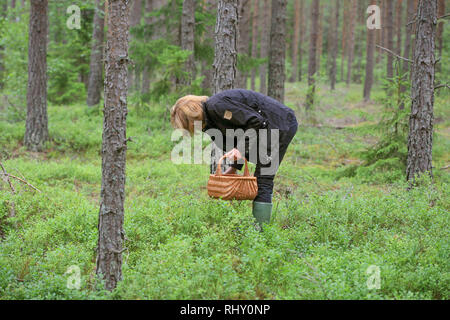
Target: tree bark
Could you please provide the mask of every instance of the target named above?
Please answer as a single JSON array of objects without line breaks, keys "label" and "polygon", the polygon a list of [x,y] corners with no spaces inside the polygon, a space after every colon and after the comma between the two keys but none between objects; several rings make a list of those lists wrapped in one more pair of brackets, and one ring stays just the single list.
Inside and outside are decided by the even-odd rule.
[{"label": "tree bark", "polygon": [[320,3],[319,10],[318,31],[317,43],[316,60],[316,64],[317,76],[320,76],[321,71],[320,66],[321,68],[321,59],[323,48],[323,19],[324,11],[323,2]]},{"label": "tree bark", "polygon": [[[238,29],[239,33],[238,40],[238,54],[244,57],[249,57],[250,29],[250,19],[251,15],[250,4],[250,0],[239,0],[239,16]],[[245,89],[247,86],[247,82],[248,72],[241,70],[237,70],[236,87]]]},{"label": "tree bark", "polygon": [[90,68],[87,101],[87,106],[94,106],[99,104],[101,97],[101,92],[103,76],[103,58],[104,26],[104,14],[105,6],[103,0],[96,0],[96,6],[93,25],[92,47],[91,51]]},{"label": "tree bark", "polygon": [[283,103],[284,102],[285,66],[286,44],[286,14],[287,0],[274,0],[272,3],[272,11],[271,26],[270,39],[269,62],[268,91],[269,96]]},{"label": "tree bark", "polygon": [[428,173],[432,178],[432,150],[434,113],[433,115],[434,99],[435,57],[435,42],[437,10],[437,4],[436,0],[420,0],[417,13],[417,23],[415,43],[415,49],[413,57],[413,63],[411,85],[411,95],[412,103],[409,121],[408,152],[406,175],[408,181],[414,181],[416,174]]},{"label": "tree bark", "polygon": [[[147,63],[143,66],[142,75],[142,83],[141,94],[145,94],[149,92],[150,90],[150,69]],[[152,24],[154,19],[150,15],[153,9],[153,0],[145,0],[145,16],[144,20],[147,28],[149,28]],[[150,36],[149,32],[146,32],[144,37],[146,41],[150,40]]]},{"label": "tree bark", "polygon": [[[215,32],[215,58],[213,66],[214,70],[214,94],[218,93],[222,91],[235,88],[236,68],[237,62],[238,8],[238,0],[219,0],[218,6],[217,17]],[[216,171],[217,163],[223,152],[213,143],[211,154],[211,165],[210,170],[212,174]],[[225,164],[221,169],[225,170],[228,168]]]},{"label": "tree bark", "polygon": [[105,279],[105,286],[107,290],[113,290],[122,277],[122,258],[123,244],[125,236],[123,228],[124,214],[126,152],[127,148],[126,127],[127,105],[127,73],[129,30],[129,0],[109,0],[109,8],[107,20],[108,26],[105,71],[105,99],[102,148],[102,179],[98,228],[97,267],[96,273]]},{"label": "tree bark", "polygon": [[309,56],[308,79],[308,91],[305,108],[308,110],[312,107],[314,103],[316,75],[316,59],[318,28],[318,24],[319,10],[320,0],[313,0],[311,7],[311,20],[310,41]]},{"label": "tree bark", "polygon": [[[258,34],[259,4],[259,0],[253,0],[253,4],[252,25],[252,46],[251,55],[253,59],[257,59]],[[251,69],[251,90],[255,90],[256,68]]]},{"label": "tree bark", "polygon": [[[305,0],[300,0],[300,27],[299,42],[299,46],[298,51],[299,49],[298,74],[298,81],[301,82],[303,77],[302,66],[304,52],[303,54],[304,48],[306,46],[303,45],[305,37],[307,33],[307,23],[304,21],[306,20],[305,15]],[[341,0],[336,0],[339,1]]]},{"label": "tree bark", "polygon": [[398,55],[401,55],[402,41],[403,18],[403,1],[401,0],[397,0],[396,5],[396,17],[395,21],[396,31],[396,39],[397,41],[395,51]]},{"label": "tree bark", "polygon": [[[140,23],[142,16],[142,0],[133,0],[131,5],[130,22],[130,28],[136,27]],[[140,82],[141,70],[142,66],[138,65],[134,65],[134,68],[128,72],[128,88],[129,90],[140,87]]]},{"label": "tree bark", "polygon": [[238,0],[219,0],[215,36],[215,60],[213,65],[214,69],[214,93],[234,88],[236,75],[237,51],[237,38]]},{"label": "tree bark", "polygon": [[292,66],[291,75],[289,81],[292,82],[296,82],[298,73],[298,54],[300,33],[301,7],[301,0],[295,0],[294,17],[294,35],[292,47]]},{"label": "tree bark", "polygon": [[48,24],[48,0],[31,0],[29,31],[28,68],[27,112],[26,123],[26,127],[24,139],[24,143],[29,151],[43,151],[45,143],[48,139],[47,95],[47,46]]},{"label": "tree bark", "polygon": [[341,60],[341,64],[340,77],[341,81],[344,81],[344,71],[345,59],[348,55],[347,56],[348,48],[348,32],[349,14],[350,10],[349,3],[350,0],[342,0],[344,1],[343,12],[343,22],[344,20],[342,31],[342,45]]},{"label": "tree bark", "polygon": [[[366,27],[367,32],[366,57],[366,64],[365,75],[364,90],[363,95],[366,102],[370,100],[371,89],[373,84],[373,76],[374,62],[375,47],[376,29],[367,29]],[[374,5],[376,4],[376,0],[372,0],[370,4]]]},{"label": "tree bark", "polygon": [[[440,72],[442,63],[442,55],[443,43],[443,39],[444,21],[440,20],[441,21],[438,21],[436,38],[437,42],[436,44],[437,48],[438,55],[441,59],[441,60],[436,66],[437,72]],[[438,11],[437,16],[439,17],[444,15],[446,6],[445,5],[445,0],[438,0]]]},{"label": "tree bark", "polygon": [[[261,36],[260,34],[261,39],[260,52],[260,58],[268,58],[270,38],[270,32],[271,10],[271,0],[264,0],[264,7],[263,11],[264,11],[263,17],[260,21],[261,25],[260,26]],[[259,70],[260,76],[260,92],[266,95],[267,91],[267,62],[261,65]]]},{"label": "tree bark", "polygon": [[352,69],[354,57],[355,47],[355,30],[357,7],[357,1],[355,0],[351,0],[350,5],[350,14],[349,18],[348,43],[348,50],[347,73],[347,77],[346,82],[347,86],[349,86],[351,81]]},{"label": "tree bark", "polygon": [[[210,92],[214,91],[213,90],[214,74],[212,66],[212,62],[206,59],[202,63],[202,75],[204,78],[201,86]],[[204,43],[214,48],[214,26],[207,26],[205,31],[204,38]],[[206,10],[211,13],[214,13],[217,9],[217,4],[215,0],[206,0]]]},{"label": "tree bark", "polygon": [[[391,0],[387,0],[386,2],[385,0],[386,20],[385,24],[386,30],[386,48],[392,51],[394,50],[394,38],[393,15],[393,6],[394,2]],[[389,78],[393,78],[394,74],[393,67],[393,55],[389,54],[387,56],[387,77]]]},{"label": "tree bark", "polygon": [[330,74],[331,90],[335,90],[336,78],[337,61],[338,47],[339,18],[340,4],[340,0],[336,0],[335,3],[333,18],[333,24],[334,30],[330,30],[331,36],[331,65]]},{"label": "tree bark", "polygon": [[[411,55],[411,39],[413,32],[413,24],[406,24],[404,47],[403,53],[403,57],[409,59]],[[415,0],[407,0],[407,22],[413,21],[415,17],[416,10],[415,5]],[[407,61],[403,61],[402,67],[402,71],[405,75],[410,69],[410,65]],[[405,92],[407,88],[403,85],[401,85],[400,90],[401,94]],[[404,103],[401,103],[399,107],[400,109],[404,109]],[[410,76],[411,78],[411,73]]]},{"label": "tree bark", "polygon": [[185,71],[189,74],[187,79],[181,79],[181,83],[185,85],[190,85],[195,76],[194,46],[195,19],[195,4],[196,0],[183,0],[183,7],[181,25],[181,49],[189,51],[193,53],[188,57],[185,66]]},{"label": "tree bark", "polygon": [[[4,61],[4,51],[5,49],[3,45],[0,45],[0,90],[3,89],[4,85],[4,74],[5,70]],[[0,13],[0,17],[5,18],[6,18],[6,15],[8,7],[8,1],[6,0],[2,0],[2,12]]]}]

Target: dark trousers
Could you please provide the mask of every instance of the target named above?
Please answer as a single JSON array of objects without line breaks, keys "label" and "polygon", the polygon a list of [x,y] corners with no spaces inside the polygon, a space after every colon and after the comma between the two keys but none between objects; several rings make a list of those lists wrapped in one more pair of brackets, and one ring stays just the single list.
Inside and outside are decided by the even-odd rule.
[{"label": "dark trousers", "polygon": [[[257,178],[258,194],[254,201],[266,203],[271,203],[272,199],[275,175],[261,175],[261,169],[266,165],[257,164],[255,171],[255,175]],[[287,149],[290,143],[294,137],[297,131],[298,127],[298,123],[294,118],[289,129],[286,131],[279,131],[279,165],[283,159]]]}]

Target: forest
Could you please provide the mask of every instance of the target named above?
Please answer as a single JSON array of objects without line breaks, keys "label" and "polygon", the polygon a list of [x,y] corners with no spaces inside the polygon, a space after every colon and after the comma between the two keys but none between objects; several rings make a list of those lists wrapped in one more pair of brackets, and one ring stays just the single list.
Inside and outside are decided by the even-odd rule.
[{"label": "forest", "polygon": [[[0,0],[0,300],[168,300],[173,299],[252,300],[450,300],[450,55],[450,0]],[[212,199],[208,194],[209,163],[173,163],[174,145],[170,108],[185,95],[211,96],[236,87],[262,93],[294,110],[299,127],[274,178],[272,220],[261,230],[256,229],[250,201]],[[202,150],[212,141],[200,137]]]}]

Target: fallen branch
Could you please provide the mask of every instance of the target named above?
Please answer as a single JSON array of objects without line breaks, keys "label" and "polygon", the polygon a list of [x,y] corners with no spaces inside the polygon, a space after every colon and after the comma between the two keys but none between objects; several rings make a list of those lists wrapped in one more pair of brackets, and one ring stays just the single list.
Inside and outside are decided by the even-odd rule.
[{"label": "fallen branch", "polygon": [[14,187],[9,178],[9,174],[6,171],[2,163],[0,161],[0,165],[2,169],[3,173],[4,177],[5,175],[6,180],[8,183],[14,195],[16,192],[16,191]]},{"label": "fallen branch", "polygon": [[9,177],[17,180],[25,184],[29,187],[35,190],[36,191],[41,192],[40,190],[35,187],[25,180],[18,177],[10,174],[5,174]]},{"label": "fallen branch", "polygon": [[446,165],[448,166],[445,166],[439,169],[442,170],[446,170],[450,168],[450,165]]},{"label": "fallen branch", "polygon": [[412,60],[401,56],[386,48],[382,47],[378,45],[375,46],[378,48],[384,50],[397,58],[405,61],[410,63],[414,63],[413,62]]},{"label": "fallen branch", "polygon": [[449,17],[450,17],[450,13],[448,13],[444,15],[437,18],[437,20],[443,19]]}]

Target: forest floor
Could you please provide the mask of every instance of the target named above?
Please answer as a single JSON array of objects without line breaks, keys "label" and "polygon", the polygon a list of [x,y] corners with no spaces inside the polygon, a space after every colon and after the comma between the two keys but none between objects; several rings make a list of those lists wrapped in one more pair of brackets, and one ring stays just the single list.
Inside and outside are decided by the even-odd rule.
[{"label": "forest floor", "polygon": [[[250,202],[230,202],[211,200],[207,197],[206,184],[209,174],[207,165],[177,165],[169,161],[173,145],[166,106],[137,107],[130,103],[127,133],[132,139],[128,147],[125,216],[126,249],[123,255],[123,280],[114,292],[107,294],[95,280],[95,266],[101,171],[102,114],[98,109],[87,110],[84,106],[49,106],[49,128],[51,139],[46,153],[28,153],[22,145],[24,121],[11,123],[4,119],[5,110],[0,110],[0,159],[8,172],[29,182],[41,193],[14,179],[15,193],[6,182],[0,182],[0,299],[360,299],[450,299],[449,170],[443,168],[450,163],[450,114],[447,96],[436,96],[436,127],[433,156],[435,183],[423,182],[420,187],[407,192],[403,169],[393,168],[382,169],[365,166],[362,152],[378,141],[380,134],[375,127],[384,112],[380,102],[384,94],[381,89],[375,89],[372,103],[362,103],[362,85],[353,85],[348,89],[341,83],[333,93],[324,85],[319,85],[317,105],[307,115],[302,109],[307,86],[297,83],[287,85],[286,104],[296,111],[300,126],[276,177],[272,223],[261,233],[254,230]],[[80,289],[72,288],[79,271],[81,276]],[[377,284],[377,270],[381,280]]]}]

